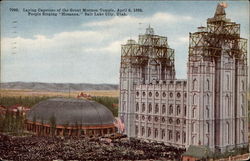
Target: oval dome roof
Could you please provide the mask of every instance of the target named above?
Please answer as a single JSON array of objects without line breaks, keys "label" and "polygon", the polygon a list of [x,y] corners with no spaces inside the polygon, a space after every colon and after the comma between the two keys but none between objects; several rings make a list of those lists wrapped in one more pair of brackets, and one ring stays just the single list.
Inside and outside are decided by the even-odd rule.
[{"label": "oval dome roof", "polygon": [[54,99],[50,99],[43,101],[42,101],[32,107],[30,111],[27,114],[27,120],[32,121],[34,121],[42,123],[50,124],[53,117],[55,119],[56,125],[80,125],[84,126],[101,125],[113,124],[114,118],[114,117],[111,111],[103,105],[98,103],[94,101],[81,99],[53,98]]}]

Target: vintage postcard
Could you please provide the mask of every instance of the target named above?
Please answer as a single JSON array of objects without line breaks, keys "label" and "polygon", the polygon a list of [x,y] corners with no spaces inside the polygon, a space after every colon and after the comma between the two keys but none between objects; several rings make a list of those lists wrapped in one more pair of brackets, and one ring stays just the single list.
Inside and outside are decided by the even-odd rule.
[{"label": "vintage postcard", "polygon": [[250,106],[249,31],[249,1],[245,0],[236,1],[180,1],[176,0],[162,1],[34,1],[19,1],[5,0],[0,2],[1,6],[0,102],[0,160],[181,160],[185,161],[198,160],[247,160],[249,156],[249,110]]}]

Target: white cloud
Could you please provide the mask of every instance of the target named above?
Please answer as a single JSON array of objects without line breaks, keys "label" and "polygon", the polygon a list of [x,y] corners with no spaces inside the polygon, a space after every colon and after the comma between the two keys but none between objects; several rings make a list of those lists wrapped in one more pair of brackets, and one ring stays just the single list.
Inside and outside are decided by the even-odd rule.
[{"label": "white cloud", "polygon": [[[99,21],[94,21],[81,25],[85,28],[83,30],[62,32],[48,37],[44,35],[38,34],[31,38],[15,37],[17,38],[2,38],[1,44],[2,46],[2,70],[2,81],[16,81],[21,80],[25,81],[58,82],[78,82],[101,83],[116,83],[118,82],[121,45],[131,38],[136,40],[139,33],[138,28],[138,24],[139,22],[146,25],[142,27],[144,31],[147,24],[151,24],[157,30],[156,34],[162,35],[162,33],[166,34],[167,30],[166,29],[173,26],[181,21],[189,24],[193,18],[188,16],[181,16],[160,12],[151,16],[141,18],[129,16],[123,17],[115,17],[107,20]],[[187,38],[180,35],[178,30],[176,30],[177,34],[174,32],[169,32],[172,35],[166,35],[174,39],[172,48],[187,42]],[[10,54],[14,51],[12,42],[16,42],[15,54]],[[87,31],[85,27],[89,28]]]},{"label": "white cloud", "polygon": [[155,23],[175,23],[181,21],[189,21],[193,19],[191,16],[180,16],[162,12],[157,12],[159,13],[156,13],[150,17],[148,17],[140,18],[131,16],[121,17],[116,17],[106,20],[100,21],[96,21],[85,24],[83,24],[83,26],[96,27],[104,27],[108,26],[112,27],[121,26],[128,26],[132,24],[134,25],[140,23],[150,24],[150,23],[154,24]]}]

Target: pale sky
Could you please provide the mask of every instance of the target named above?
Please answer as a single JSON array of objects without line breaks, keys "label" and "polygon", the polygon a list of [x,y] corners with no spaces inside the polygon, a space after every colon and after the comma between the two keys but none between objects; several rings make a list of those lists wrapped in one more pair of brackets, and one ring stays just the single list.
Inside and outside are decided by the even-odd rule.
[{"label": "pale sky", "polygon": [[[51,2],[46,1],[42,2],[30,2],[32,1],[10,2],[1,2],[1,82],[8,82],[18,81],[33,82],[79,83],[119,83],[119,73],[121,48],[121,44],[126,43],[126,40],[132,38],[138,41],[138,34],[144,33],[146,28],[150,24],[154,29],[156,35],[168,36],[168,42],[171,48],[175,49],[175,62],[177,78],[186,79],[186,67],[188,51],[188,40],[189,32],[195,32],[198,26],[206,26],[206,18],[213,17],[218,1],[212,1],[135,1],[123,2],[125,1],[111,2],[104,1],[98,2],[71,2],[67,1]],[[27,13],[23,12],[23,8],[48,8],[52,9],[63,8],[89,8],[98,9],[102,8],[107,9],[141,8],[143,13],[131,13],[127,16],[121,17],[116,16],[112,17],[104,16],[99,17],[93,16],[78,16],[74,17],[70,16],[45,17],[39,16],[27,16]],[[236,22],[241,24],[241,35],[245,38],[249,39],[249,2],[245,1],[229,1],[226,9],[227,17]],[[10,12],[10,8],[18,8],[20,12]]]}]

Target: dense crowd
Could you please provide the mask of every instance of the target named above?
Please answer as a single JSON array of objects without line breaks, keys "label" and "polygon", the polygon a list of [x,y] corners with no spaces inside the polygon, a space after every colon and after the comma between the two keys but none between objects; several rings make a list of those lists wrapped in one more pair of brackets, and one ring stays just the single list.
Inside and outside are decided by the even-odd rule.
[{"label": "dense crowd", "polygon": [[48,137],[32,136],[18,137],[8,136],[0,133],[0,160],[21,160],[19,161],[28,160],[176,160],[180,159],[181,155],[185,151],[182,149],[178,149],[173,147],[167,146],[161,143],[147,143],[143,141],[135,139],[130,139],[122,137],[116,138],[112,137],[104,138],[78,138]]}]

